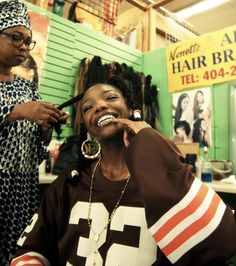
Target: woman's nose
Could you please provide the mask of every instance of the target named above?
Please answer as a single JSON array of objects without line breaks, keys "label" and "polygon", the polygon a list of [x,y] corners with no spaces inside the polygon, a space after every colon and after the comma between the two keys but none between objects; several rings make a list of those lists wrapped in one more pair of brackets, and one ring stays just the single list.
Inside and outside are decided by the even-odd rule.
[{"label": "woman's nose", "polygon": [[98,112],[103,111],[101,110],[107,109],[107,105],[106,102],[102,101],[101,101],[97,103],[95,107],[95,111]]},{"label": "woman's nose", "polygon": [[25,43],[24,41],[21,46],[19,48],[20,50],[27,51],[28,49],[28,47]]}]

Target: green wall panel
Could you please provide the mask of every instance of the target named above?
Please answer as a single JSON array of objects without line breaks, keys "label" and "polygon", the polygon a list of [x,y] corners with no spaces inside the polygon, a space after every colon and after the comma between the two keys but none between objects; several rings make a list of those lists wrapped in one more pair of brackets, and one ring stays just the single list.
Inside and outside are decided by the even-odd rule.
[{"label": "green wall panel", "polygon": [[[70,80],[70,76],[62,75],[61,74],[61,73],[49,71],[47,69],[47,75],[48,79],[49,79],[53,81],[62,82],[61,86],[58,86],[56,87],[59,88],[61,87],[62,90],[66,90],[67,92],[67,88],[65,88],[65,84],[69,84]],[[58,85],[60,85],[59,83]],[[41,91],[41,88],[40,89]]]},{"label": "green wall panel", "polygon": [[228,83],[222,83],[220,84],[215,84],[212,89],[213,101],[213,108],[212,112],[213,118],[213,127],[214,145],[215,151],[214,158],[219,160],[224,159],[228,159],[229,149],[229,145],[228,141],[229,137],[229,107],[228,109],[229,103],[229,88]]},{"label": "green wall panel", "polygon": [[63,43],[64,41],[68,43],[68,46],[70,46],[69,42],[71,42],[71,36],[74,34],[75,30],[74,28],[71,32],[64,32],[57,28],[53,27],[50,28],[53,28],[53,35],[56,37],[61,38],[59,39],[63,38]]},{"label": "green wall panel", "polygon": [[143,56],[143,71],[145,75],[149,74],[152,75],[152,83],[157,85],[159,89],[158,96],[158,100],[160,107],[160,122],[161,126],[160,130],[166,137],[172,138],[172,95],[168,92],[167,73],[166,68],[167,70],[166,61],[166,52],[165,48],[163,48],[152,52],[144,53]]},{"label": "green wall panel", "polygon": [[53,96],[57,95],[57,98],[60,98],[64,100],[68,98],[66,97],[69,95],[65,95],[65,91],[58,89],[54,87],[49,87],[47,84],[46,86],[42,84],[41,83],[40,92],[42,93]]},{"label": "green wall panel", "polygon": [[[57,64],[56,73],[57,73],[61,75],[70,76],[71,74],[71,69],[70,67],[66,68],[65,67],[64,63],[63,66],[58,66]],[[45,62],[44,67],[44,68],[46,71],[50,71],[51,73],[55,73],[55,65],[51,63],[51,65],[49,62]]]},{"label": "green wall panel", "polygon": [[55,54],[53,55],[47,54],[46,57],[46,63],[48,64],[52,64],[50,65],[54,66],[54,72],[58,71],[57,70],[56,66],[57,66],[69,69],[71,68],[71,62],[63,60],[61,57],[63,55],[56,57],[55,58]]},{"label": "green wall panel", "polygon": [[[67,92],[70,92],[71,86],[67,83],[65,82],[66,80],[65,76],[63,80],[64,81],[59,81],[51,79],[49,78],[51,77],[47,78],[42,79],[42,80],[41,84],[49,87],[54,88],[58,90],[62,90],[67,97]],[[41,87],[40,89],[40,94],[41,92]],[[57,96],[56,94],[55,96]]]},{"label": "green wall panel", "polygon": [[97,55],[102,58],[103,62],[107,62],[116,61],[120,63],[126,63],[126,64],[134,67],[137,71],[141,71],[142,67],[142,55],[141,51],[136,50],[115,40],[99,33],[91,30],[87,29],[81,25],[78,24],[77,27],[76,39],[75,52],[75,58],[79,60],[83,59],[85,57],[91,57]]},{"label": "green wall panel", "polygon": [[63,60],[70,62],[70,61],[72,54],[73,48],[69,47],[67,47],[64,45],[64,41],[63,41],[60,43],[54,42],[55,38],[49,38],[48,41],[48,54],[50,51],[49,49],[52,49],[54,51],[55,57],[60,58]]}]

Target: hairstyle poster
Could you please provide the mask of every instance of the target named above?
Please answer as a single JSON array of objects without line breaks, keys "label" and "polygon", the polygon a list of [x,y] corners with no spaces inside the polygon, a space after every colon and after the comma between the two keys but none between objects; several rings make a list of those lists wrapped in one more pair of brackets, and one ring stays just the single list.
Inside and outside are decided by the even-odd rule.
[{"label": "hairstyle poster", "polygon": [[49,19],[46,17],[42,15],[36,13],[32,11],[28,12],[30,18],[32,29],[32,39],[36,41],[36,44],[33,50],[30,51],[30,55],[28,59],[25,61],[19,66],[13,68],[13,72],[17,75],[21,76],[29,80],[31,80],[35,81],[35,83],[39,84],[40,77],[41,77],[46,50],[48,38],[49,26]]},{"label": "hairstyle poster", "polygon": [[210,86],[205,88],[199,88],[195,90],[180,92],[182,93],[173,93],[173,108],[172,112],[173,116],[173,139],[176,144],[187,143],[192,143],[194,142],[199,143],[200,148],[205,146],[210,147],[211,145],[211,119],[212,115],[211,106],[211,95]]}]

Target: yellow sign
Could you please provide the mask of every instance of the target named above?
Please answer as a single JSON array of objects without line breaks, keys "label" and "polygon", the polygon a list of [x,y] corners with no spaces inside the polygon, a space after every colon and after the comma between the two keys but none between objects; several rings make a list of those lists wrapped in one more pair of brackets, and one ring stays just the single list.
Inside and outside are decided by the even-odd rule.
[{"label": "yellow sign", "polygon": [[204,35],[194,39],[186,41],[167,47],[167,58],[168,80],[168,87],[170,92],[178,91],[183,89],[209,85],[236,79],[236,25],[211,34]]}]

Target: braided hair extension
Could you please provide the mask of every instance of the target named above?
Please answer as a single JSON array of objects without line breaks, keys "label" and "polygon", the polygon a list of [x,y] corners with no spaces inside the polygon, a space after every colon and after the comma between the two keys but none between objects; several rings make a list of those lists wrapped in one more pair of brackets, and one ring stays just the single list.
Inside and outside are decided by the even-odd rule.
[{"label": "braided hair extension", "polygon": [[150,119],[151,115],[151,112],[150,107],[152,103],[151,86],[151,82],[152,76],[148,74],[145,80],[144,93],[144,120],[148,123],[150,124],[151,123]]},{"label": "braided hair extension", "polygon": [[87,74],[90,62],[91,61],[87,58],[83,58],[80,63],[78,69],[75,84],[75,91],[74,95],[76,96],[85,91],[85,82],[87,78]]},{"label": "braided hair extension", "polygon": [[[83,58],[80,63],[78,70],[76,79],[75,83],[75,87],[74,96],[79,95],[85,91],[87,76],[88,70],[90,63],[90,59],[86,58]],[[80,132],[80,123],[76,122],[78,121],[78,114],[77,109],[78,102],[77,102],[73,105],[72,112],[72,123],[74,127],[74,131],[76,132]]]},{"label": "braided hair extension", "polygon": [[151,124],[150,124],[154,129],[159,130],[160,130],[160,122],[159,124],[160,119],[159,112],[160,110],[158,98],[158,90],[159,90],[156,85],[151,85],[152,104],[151,105],[152,114],[151,119]]},{"label": "braided hair extension", "polygon": [[142,110],[143,102],[142,85],[142,81],[140,75],[131,67],[129,67],[128,76],[128,80],[130,80],[131,85],[131,89],[133,93],[134,97],[134,101],[140,106]]},{"label": "braided hair extension", "polygon": [[103,64],[102,63],[101,57],[97,56],[94,56],[89,65],[87,73],[87,77],[85,80],[85,88],[86,90],[96,83],[104,83],[106,75],[105,74],[105,68]]}]

